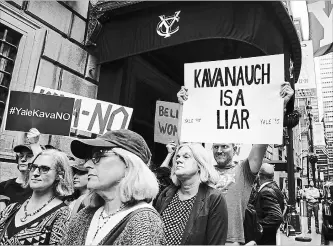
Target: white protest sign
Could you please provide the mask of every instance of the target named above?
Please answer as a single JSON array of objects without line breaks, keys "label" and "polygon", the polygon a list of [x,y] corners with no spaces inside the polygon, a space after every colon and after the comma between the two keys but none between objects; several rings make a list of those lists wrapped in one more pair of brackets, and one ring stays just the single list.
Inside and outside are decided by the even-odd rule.
[{"label": "white protest sign", "polygon": [[231,60],[205,62],[185,64],[185,86],[188,90],[189,99],[184,102],[181,123],[181,142],[230,143],[259,144],[282,144],[283,134],[283,100],[280,94],[281,84],[284,80],[284,55],[273,55],[268,56]]},{"label": "white protest sign", "polygon": [[178,103],[174,103],[161,101],[157,101],[156,104],[155,120],[154,133],[154,141],[160,143],[164,144],[168,144],[170,141],[174,141],[178,144],[178,129],[177,131],[178,125],[179,105]]},{"label": "white protest sign", "polygon": [[98,134],[104,134],[105,132],[110,130],[127,129],[134,109],[103,101],[92,99],[74,94],[48,88],[40,86],[36,86],[34,92],[38,93],[68,97],[75,98],[73,117],[71,127],[75,129],[87,132]]}]

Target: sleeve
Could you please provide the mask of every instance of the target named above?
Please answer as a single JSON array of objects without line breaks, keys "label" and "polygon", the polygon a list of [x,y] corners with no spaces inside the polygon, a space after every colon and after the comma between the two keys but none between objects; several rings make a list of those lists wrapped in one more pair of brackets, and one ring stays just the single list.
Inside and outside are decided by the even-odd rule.
[{"label": "sleeve", "polygon": [[264,217],[260,222],[260,224],[264,227],[274,226],[274,227],[279,225],[282,223],[283,219],[282,212],[280,207],[279,202],[273,190],[265,189],[260,192],[260,198],[259,202],[261,203],[260,207],[263,211]]},{"label": "sleeve", "polygon": [[243,165],[241,167],[242,172],[244,176],[245,181],[249,184],[248,185],[252,186],[256,178],[257,173],[252,173],[248,159],[246,159],[239,165]]},{"label": "sleeve", "polygon": [[49,244],[52,245],[59,245],[61,241],[65,236],[68,228],[70,215],[70,211],[68,207],[67,206],[63,208],[62,208],[57,215],[53,223],[51,230],[50,240]]},{"label": "sleeve", "polygon": [[228,218],[227,205],[224,196],[220,194],[215,198],[214,199],[210,208],[208,221],[207,236],[207,244],[210,245],[223,245],[226,243],[228,228]]},{"label": "sleeve", "polygon": [[137,214],[129,221],[123,232],[119,243],[122,245],[165,245],[166,242],[163,223],[160,217],[154,212],[146,211]]}]

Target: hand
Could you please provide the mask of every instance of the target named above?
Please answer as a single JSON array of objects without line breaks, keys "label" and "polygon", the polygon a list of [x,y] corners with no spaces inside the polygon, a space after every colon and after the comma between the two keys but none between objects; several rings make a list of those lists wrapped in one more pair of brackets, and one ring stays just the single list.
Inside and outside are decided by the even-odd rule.
[{"label": "hand", "polygon": [[173,141],[172,141],[166,145],[168,152],[168,153],[173,154],[175,151],[176,147],[176,143]]},{"label": "hand", "polygon": [[284,108],[285,108],[287,104],[294,94],[294,90],[291,87],[289,82],[284,82],[283,84],[282,82],[280,94],[284,100]]},{"label": "hand", "polygon": [[187,100],[188,98],[188,90],[183,86],[181,86],[181,90],[177,93],[177,96],[179,104],[183,105],[183,102]]},{"label": "hand", "polygon": [[40,134],[40,132],[35,128],[31,128],[33,129],[30,129],[27,135],[27,142],[30,144],[35,144],[39,142]]}]

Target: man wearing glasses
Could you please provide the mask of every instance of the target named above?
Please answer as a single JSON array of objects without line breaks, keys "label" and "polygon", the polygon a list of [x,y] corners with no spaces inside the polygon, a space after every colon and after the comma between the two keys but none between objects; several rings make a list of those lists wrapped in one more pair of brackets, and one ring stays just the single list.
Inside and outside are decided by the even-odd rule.
[{"label": "man wearing glasses", "polygon": [[17,167],[20,173],[17,178],[10,179],[6,181],[0,183],[0,211],[10,204],[15,202],[22,203],[30,197],[33,191],[28,187],[23,189],[22,185],[24,182],[24,174],[29,171],[28,164],[33,160],[35,155],[42,151],[42,150],[38,143],[40,133],[39,133],[37,129],[31,129],[27,135],[27,138],[30,144],[18,145],[14,147],[14,152],[16,153],[16,157]]}]

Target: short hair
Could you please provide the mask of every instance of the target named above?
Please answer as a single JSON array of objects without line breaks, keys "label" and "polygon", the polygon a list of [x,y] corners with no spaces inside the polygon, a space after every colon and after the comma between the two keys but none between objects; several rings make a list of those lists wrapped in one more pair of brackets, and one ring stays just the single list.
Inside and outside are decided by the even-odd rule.
[{"label": "short hair", "polygon": [[211,159],[208,153],[208,152],[201,144],[197,143],[186,143],[178,146],[175,152],[175,154],[173,158],[173,165],[171,171],[171,179],[174,184],[174,185],[179,186],[180,182],[175,173],[176,165],[176,157],[178,153],[181,148],[187,146],[191,151],[193,155],[193,157],[196,161],[198,165],[198,167],[200,171],[200,182],[203,183],[210,184],[214,185],[218,183],[219,179],[219,175],[217,171],[215,170],[214,163]]},{"label": "short hair", "polygon": [[[120,190],[120,199],[122,203],[129,205],[135,204],[140,201],[145,201],[149,203],[156,197],[159,191],[159,187],[157,179],[153,172],[149,168],[143,161],[140,157],[124,149],[120,148],[113,148],[112,151],[126,164],[127,170],[124,178],[119,182]],[[90,191],[90,203],[85,205],[92,207],[97,207],[102,205],[105,201],[94,191]]]},{"label": "short hair", "polygon": [[[65,153],[55,149],[47,149],[49,150],[44,150],[35,157],[33,163],[37,160],[39,156],[51,156],[53,160],[53,163],[57,173],[57,178],[53,184],[54,194],[57,197],[62,197],[72,195],[74,191],[73,182],[73,176],[71,167],[70,167],[68,159],[66,154]],[[30,172],[25,173],[27,174],[23,174],[28,177],[25,180],[24,188],[25,186],[26,188],[29,184],[29,178]]]},{"label": "short hair", "polygon": [[263,163],[259,171],[259,176],[265,179],[272,180],[274,179],[274,166],[268,163]]}]

